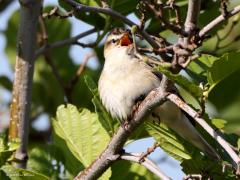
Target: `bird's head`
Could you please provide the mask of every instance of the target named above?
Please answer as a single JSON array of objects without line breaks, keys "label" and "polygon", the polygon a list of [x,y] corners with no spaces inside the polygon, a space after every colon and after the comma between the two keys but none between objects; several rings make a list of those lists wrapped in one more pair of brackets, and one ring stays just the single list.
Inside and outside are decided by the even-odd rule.
[{"label": "bird's head", "polygon": [[114,28],[109,34],[106,39],[104,49],[104,54],[105,54],[115,48],[119,48],[126,47],[130,45],[132,45],[133,42],[129,31],[121,28]]}]

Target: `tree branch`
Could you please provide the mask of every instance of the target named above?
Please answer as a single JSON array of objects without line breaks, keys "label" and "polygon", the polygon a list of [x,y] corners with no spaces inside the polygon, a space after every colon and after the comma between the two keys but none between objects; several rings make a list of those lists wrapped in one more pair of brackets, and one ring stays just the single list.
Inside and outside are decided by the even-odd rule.
[{"label": "tree branch", "polygon": [[[101,174],[107,170],[113,162],[117,160],[120,156],[123,147],[125,143],[130,135],[139,125],[143,123],[144,119],[145,116],[149,114],[154,107],[158,106],[164,102],[165,102],[165,98],[167,95],[166,91],[165,91],[167,87],[167,80],[163,80],[161,83],[160,87],[150,92],[135,112],[131,120],[126,122],[123,126],[120,126],[117,132],[113,137],[109,143],[107,147],[97,159],[87,168],[83,171],[78,174],[75,178],[75,180],[81,179],[96,179],[101,176]],[[164,75],[163,79],[167,78]]]},{"label": "tree branch", "polygon": [[185,27],[185,31],[189,33],[197,28],[198,19],[200,10],[201,2],[201,0],[189,0],[188,3],[188,8],[186,20],[184,25]]},{"label": "tree branch", "polygon": [[204,27],[203,27],[199,33],[199,37],[201,38],[203,37],[211,30],[219,24],[228,18],[229,18],[236,14],[240,12],[240,5],[236,7],[232,10],[233,11],[228,12],[227,17],[225,17],[222,15],[219,16],[213,20],[208,24]]},{"label": "tree branch", "polygon": [[[105,8],[89,6],[84,5],[76,2],[72,0],[62,0],[73,7],[75,11],[80,11],[78,12],[86,11],[84,12],[102,13],[108,15],[119,20],[120,20],[126,24],[130,26],[137,25],[135,26],[140,27],[132,21],[127,18],[123,15],[118,12],[115,11],[110,8]],[[151,37],[145,30],[141,30],[138,28],[139,33],[153,46],[151,47],[158,48],[159,48],[159,46]]]},{"label": "tree branch", "polygon": [[172,178],[170,178],[163,172],[162,171],[156,164],[149,159],[145,157],[144,160],[145,161],[140,162],[140,161],[142,157],[141,158],[141,153],[125,153],[119,157],[121,158],[119,159],[125,160],[132,161],[140,164],[147,168],[147,169],[159,177],[160,179],[165,180],[169,180]]},{"label": "tree branch", "polygon": [[51,44],[47,44],[39,48],[35,53],[35,58],[36,58],[40,55],[46,52],[47,51],[57,48],[67,45],[76,43],[78,40],[95,32],[96,32],[96,28],[92,28],[94,29],[91,29],[87,31],[75,36],[68,39],[63,40],[55,42]]},{"label": "tree branch", "polygon": [[238,156],[231,147],[228,142],[224,140],[221,136],[208,125],[205,120],[200,117],[196,111],[184,102],[184,101],[174,94],[170,94],[167,98],[168,99],[174,103],[179,107],[186,112],[192,117],[195,119],[197,123],[201,126],[219,143],[232,159],[234,162],[234,164],[233,165],[236,170],[236,174],[239,175],[240,173],[240,159]]},{"label": "tree branch", "polygon": [[21,168],[25,168],[27,159],[28,134],[29,132],[29,116],[31,104],[32,83],[33,79],[34,63],[34,54],[36,42],[37,27],[38,17],[40,13],[41,4],[41,0],[35,1],[21,0],[20,3],[21,6],[20,11],[20,24],[18,34],[18,39],[17,43],[18,49],[18,53],[16,59],[14,79],[12,99],[11,107],[10,112],[10,116],[9,139],[12,140],[19,138],[20,140],[20,146],[17,150],[15,156],[16,161],[14,165]]}]

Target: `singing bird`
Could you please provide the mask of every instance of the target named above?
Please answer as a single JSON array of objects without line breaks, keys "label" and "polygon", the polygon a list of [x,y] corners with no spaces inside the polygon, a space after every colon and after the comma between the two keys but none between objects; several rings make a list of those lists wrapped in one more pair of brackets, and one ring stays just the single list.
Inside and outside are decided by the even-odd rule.
[{"label": "singing bird", "polygon": [[[154,72],[152,67],[148,65],[145,61],[137,56],[135,51],[130,33],[126,30],[119,28],[114,28],[107,37],[104,48],[104,53],[105,63],[99,79],[98,86],[100,97],[103,104],[113,117],[115,117],[121,120],[126,120],[131,114],[136,103],[139,98],[147,95],[152,90],[160,86],[161,78],[158,73]],[[215,159],[219,159],[218,155],[215,151],[203,138],[180,109],[173,103],[167,100],[165,103],[153,110],[149,117],[151,120],[157,118],[182,137],[197,147],[206,154]]]}]

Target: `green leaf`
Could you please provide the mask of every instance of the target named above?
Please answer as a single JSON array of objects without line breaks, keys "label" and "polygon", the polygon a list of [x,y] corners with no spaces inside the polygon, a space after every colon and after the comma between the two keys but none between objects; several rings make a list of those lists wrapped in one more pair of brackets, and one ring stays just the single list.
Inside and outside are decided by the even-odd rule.
[{"label": "green leaf", "polygon": [[71,174],[72,178],[73,179],[80,171],[84,169],[84,167],[82,163],[76,158],[68,147],[67,143],[66,142],[63,138],[59,137],[54,131],[53,136],[53,142],[56,147],[57,145],[60,155],[60,157],[53,156],[57,159],[60,159],[61,162],[63,162],[65,169]]},{"label": "green leaf", "polygon": [[186,148],[186,142],[184,143],[183,139],[178,137],[175,133],[166,126],[163,124],[157,125],[147,122],[146,125],[146,129],[151,136],[155,138],[157,142],[159,142],[160,145],[159,146],[169,154],[176,159],[180,161],[182,161],[185,159],[191,159],[192,157],[191,153],[193,153]]},{"label": "green leaf", "polygon": [[214,125],[219,129],[223,129],[227,123],[227,121],[222,119],[212,119],[212,124]]},{"label": "green leaf", "polygon": [[4,76],[0,76],[0,86],[2,86],[8,90],[11,91],[12,89],[12,82],[8,77]]},{"label": "green leaf", "polygon": [[113,180],[121,180],[125,179],[137,180],[149,180],[158,179],[155,175],[146,169],[146,168],[139,164],[133,162],[125,161],[117,161],[117,162],[113,164],[111,168],[112,168],[112,175],[110,179]]},{"label": "green leaf", "polygon": [[78,160],[87,168],[99,155],[107,145],[108,141],[111,139],[99,121],[97,114],[93,113],[86,109],[83,109],[79,112],[76,107],[72,105],[68,104],[65,108],[64,104],[58,107],[56,119],[53,120],[53,127],[56,134],[63,139],[64,139],[69,149]]},{"label": "green leaf", "polygon": [[92,101],[94,105],[95,109],[95,111],[98,115],[99,120],[110,136],[114,136],[113,135],[116,129],[119,125],[118,121],[115,119],[113,119],[101,102],[100,98],[99,97],[97,86],[90,76],[85,76],[85,82],[92,93],[93,94],[93,98]]},{"label": "green leaf", "polygon": [[[60,168],[59,159],[57,159],[55,158],[57,153],[60,154],[59,149],[52,145],[46,145],[42,147],[36,147],[30,151],[29,155],[29,159],[27,163],[27,169],[29,170],[43,174],[49,177],[51,177],[51,179],[55,179],[54,177],[60,176],[58,175],[62,172],[60,172]],[[56,162],[56,164],[53,164],[54,159]]]},{"label": "green leaf", "polygon": [[212,66],[209,70],[207,76],[208,81],[210,85],[209,92],[221,81],[230,75],[234,72],[240,69],[240,53],[226,53],[228,54],[224,54],[219,60],[214,62]]},{"label": "green leaf", "polygon": [[6,133],[2,133],[0,136],[0,167],[5,164],[6,164],[7,161],[10,161],[14,152],[19,146],[19,141],[18,139],[8,142],[7,141],[7,135]]},{"label": "green leaf", "polygon": [[197,81],[198,84],[202,82],[207,83],[207,72],[209,69],[213,64],[216,60],[219,60],[219,58],[214,56],[203,54],[201,57],[191,62],[188,66],[186,70],[187,73],[196,81]]},{"label": "green leaf", "polygon": [[222,166],[220,163],[216,163],[215,161],[210,160],[203,156],[199,155],[194,155],[194,159],[186,160],[181,163],[182,169],[185,174],[200,174],[203,176],[202,179],[207,179],[210,177],[213,179],[222,179],[231,180],[236,179],[235,175],[234,174],[231,170],[227,168],[223,174],[222,170]]},{"label": "green leaf", "polygon": [[186,78],[183,76],[179,74],[174,74],[170,72],[170,71],[165,68],[161,66],[159,66],[158,65],[157,70],[164,74],[171,80],[176,83],[180,86],[187,91],[196,98],[202,97],[203,93],[203,91],[200,87],[196,85],[192,82],[191,82]]},{"label": "green leaf", "polygon": [[1,169],[7,176],[11,178],[11,180],[23,180],[21,179],[28,180],[51,180],[46,176],[45,176],[42,174],[31,171],[25,169],[15,168],[9,165],[5,165],[7,166],[2,166]]},{"label": "green leaf", "polygon": [[[111,139],[99,121],[97,114],[93,113],[86,109],[83,109],[79,112],[75,106],[68,104],[65,108],[64,104],[58,107],[56,119],[53,119],[53,125],[54,131],[56,135],[63,139],[66,143],[69,149],[72,153],[84,166],[84,167],[88,167],[100,154],[107,145],[108,141]],[[111,172],[109,168],[102,176],[103,179],[111,176]]]}]

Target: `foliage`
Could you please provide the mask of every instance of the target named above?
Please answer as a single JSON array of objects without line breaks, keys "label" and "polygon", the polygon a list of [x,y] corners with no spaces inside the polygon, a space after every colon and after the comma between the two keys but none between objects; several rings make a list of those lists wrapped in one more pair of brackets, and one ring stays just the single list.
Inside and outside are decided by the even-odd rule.
[{"label": "foliage", "polygon": [[[93,12],[87,13],[83,11],[79,13],[74,13],[74,17],[92,26],[96,27],[99,34],[97,38],[98,43],[93,49],[100,64],[96,70],[86,67],[76,84],[72,92],[72,103],[66,103],[66,96],[64,87],[68,86],[80,66],[75,64],[70,54],[71,46],[65,46],[49,51],[48,55],[57,70],[62,81],[57,80],[47,59],[42,54],[36,59],[34,72],[31,116],[33,120],[42,114],[46,114],[51,125],[52,134],[50,138],[46,132],[38,132],[48,136],[48,145],[45,140],[36,138],[32,128],[30,132],[29,159],[27,165],[27,170],[14,167],[10,165],[14,161],[13,154],[18,147],[19,140],[9,143],[6,132],[1,133],[0,140],[0,179],[43,179],[72,179],[81,171],[92,163],[106,147],[109,141],[121,124],[117,119],[113,119],[101,102],[96,83],[104,61],[102,40],[107,32],[113,27],[125,26],[121,21],[113,19],[106,15]],[[206,114],[212,126],[225,134],[225,138],[239,151],[240,147],[239,129],[240,105],[240,56],[239,50],[240,34],[240,15],[236,15],[228,20],[226,24],[222,23],[209,33],[212,37],[206,40],[200,48],[196,49],[195,53],[201,53],[201,57],[191,62],[188,67],[179,74],[174,74],[167,68],[159,66],[154,69],[164,74],[182,89],[180,93],[189,105],[195,103],[199,107],[200,98],[206,99],[217,111],[213,113],[208,108]],[[222,165],[201,154],[201,152],[163,124],[158,125],[151,122],[146,122],[131,135],[125,146],[130,142],[151,136],[159,143],[159,147],[181,163],[182,171],[187,174],[204,174],[204,178],[210,177],[214,179],[236,179],[232,170],[221,171]],[[125,161],[119,161],[113,164],[99,179],[158,179],[143,166]],[[48,34],[47,44],[70,38],[73,30],[70,19],[45,18],[46,29]],[[6,31],[2,33],[6,39],[6,45],[5,52],[12,69],[14,68],[18,27],[19,23],[19,13],[17,9],[10,17]],[[151,11],[146,14],[147,21],[145,28],[147,32],[164,37],[169,42],[173,43],[177,41],[178,36],[161,24]],[[125,16],[132,14],[138,21],[141,17],[141,6],[137,0],[109,0],[110,7]],[[201,28],[209,22],[209,17],[214,18],[220,14],[218,1],[212,1],[202,0],[201,13],[199,19],[199,27]],[[5,75],[0,75],[0,88],[10,93],[12,89],[12,79]],[[187,0],[176,0],[176,4],[181,8],[182,21],[186,18],[187,6]],[[101,0],[78,0],[76,1],[90,6],[101,7]],[[168,9],[163,9],[167,19],[174,23],[176,19],[175,12]],[[230,163],[230,158],[216,144],[216,148],[226,163]],[[37,48],[43,47],[44,43],[41,36],[41,31],[39,27]],[[70,11],[70,6],[59,0],[59,5],[63,11]],[[197,127],[210,144],[214,144],[212,139],[201,129]],[[44,7],[43,12],[48,12],[54,7]],[[235,1],[229,1],[229,7],[236,5]],[[198,86],[201,82],[203,87]]]}]

